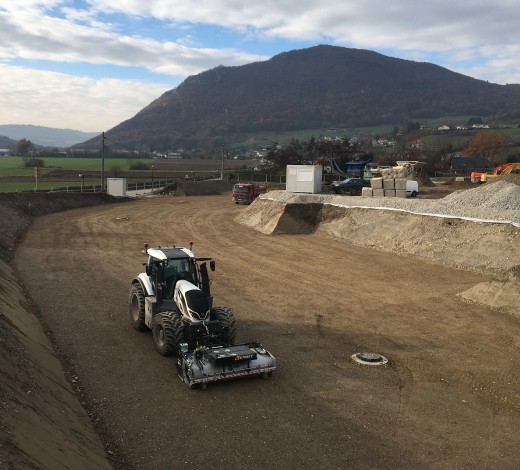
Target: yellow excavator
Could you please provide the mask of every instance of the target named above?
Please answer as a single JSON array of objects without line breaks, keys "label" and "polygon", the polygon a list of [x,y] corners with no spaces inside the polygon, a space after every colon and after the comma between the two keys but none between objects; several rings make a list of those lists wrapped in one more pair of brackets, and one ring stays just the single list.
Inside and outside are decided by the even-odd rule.
[{"label": "yellow excavator", "polygon": [[504,176],[508,174],[515,173],[520,173],[520,163],[510,163],[512,164],[507,164],[501,171],[497,171],[489,174],[485,173],[480,175],[480,182],[485,182],[489,179],[491,178],[495,178],[499,176]]}]

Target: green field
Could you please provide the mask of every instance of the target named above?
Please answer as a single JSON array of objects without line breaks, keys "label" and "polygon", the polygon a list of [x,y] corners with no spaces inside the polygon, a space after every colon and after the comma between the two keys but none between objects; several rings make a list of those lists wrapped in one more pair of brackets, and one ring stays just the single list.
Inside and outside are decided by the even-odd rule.
[{"label": "green field", "polygon": [[[338,127],[333,130],[324,128],[312,129],[297,131],[271,132],[265,132],[234,134],[226,136],[225,143],[226,146],[233,149],[243,148],[254,146],[265,148],[269,147],[274,144],[285,145],[289,144],[293,140],[306,141],[311,138],[344,136],[350,138],[364,136],[370,136],[391,137],[392,133],[396,127],[406,127],[406,122],[398,124],[367,127],[344,128]],[[445,117],[430,119],[412,119],[413,122],[418,122],[430,129],[435,129],[440,126],[446,124],[452,126],[465,125],[469,119],[476,116],[445,116]],[[461,138],[466,140],[478,132],[486,131],[503,133],[512,140],[516,141],[520,140],[520,128],[516,127],[505,129],[472,129],[465,131],[469,136],[468,138],[459,136],[452,133],[447,134],[448,138]]]},{"label": "green field", "polygon": [[[60,191],[67,187],[78,188],[84,183],[85,191],[93,191],[93,186],[101,186],[101,160],[94,158],[42,158],[44,165],[38,178],[37,189],[33,167],[24,167],[24,161],[22,157],[0,157],[0,192],[9,192],[59,189]],[[104,178],[121,177],[126,178],[129,184],[149,184],[153,181],[160,181],[164,182],[182,179],[219,177],[222,170],[222,163],[220,159],[207,160],[127,159],[106,158],[104,164]],[[252,169],[258,162],[254,160],[226,160],[224,166],[224,175],[231,174],[236,175],[247,174],[251,177]],[[129,167],[139,162],[146,164],[149,168],[140,170],[131,170]],[[85,175],[83,182],[80,174]]]},{"label": "green field", "polygon": [[[41,170],[43,176],[54,170],[72,170],[80,172],[92,172],[101,171],[101,159],[91,158],[43,158],[45,166]],[[22,157],[0,157],[0,177],[11,176],[31,176],[33,173],[33,167],[26,168]],[[119,167],[124,171],[128,170],[131,165],[136,163],[136,160],[131,160],[111,158],[106,158],[104,162],[105,170],[115,166]]]}]

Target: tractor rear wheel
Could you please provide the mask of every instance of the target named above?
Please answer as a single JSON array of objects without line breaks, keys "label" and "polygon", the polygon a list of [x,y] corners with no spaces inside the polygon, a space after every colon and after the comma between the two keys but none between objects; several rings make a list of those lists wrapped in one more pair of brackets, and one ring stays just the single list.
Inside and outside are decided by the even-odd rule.
[{"label": "tractor rear wheel", "polygon": [[138,283],[133,283],[131,287],[129,298],[129,313],[130,317],[133,327],[137,330],[146,330],[147,328],[145,321],[145,297],[144,292],[142,286]]},{"label": "tractor rear wheel", "polygon": [[222,340],[232,346],[235,343],[237,330],[235,317],[233,313],[230,308],[224,307],[216,307],[212,309],[211,316],[215,318],[218,322],[221,328],[223,337]]},{"label": "tractor rear wheel", "polygon": [[184,330],[180,316],[175,312],[163,312],[155,315],[152,320],[152,330],[154,343],[158,352],[164,356],[168,356],[176,354],[179,348],[180,344],[184,342]]}]

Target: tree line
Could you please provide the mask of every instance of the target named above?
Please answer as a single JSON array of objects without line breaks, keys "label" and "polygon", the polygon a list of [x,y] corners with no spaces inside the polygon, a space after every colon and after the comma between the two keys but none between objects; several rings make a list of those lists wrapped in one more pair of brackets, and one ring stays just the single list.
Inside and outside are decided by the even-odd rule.
[{"label": "tree line", "polygon": [[283,174],[287,165],[310,164],[326,164],[333,160],[341,167],[347,162],[361,158],[372,157],[374,162],[384,165],[395,165],[398,160],[416,160],[425,162],[429,172],[450,170],[452,157],[459,152],[464,156],[482,157],[488,159],[494,164],[503,163],[505,159],[509,161],[520,161],[518,155],[506,155],[509,145],[504,134],[493,132],[479,132],[467,142],[464,147],[460,147],[454,140],[444,136],[439,136],[435,145],[430,147],[422,145],[417,133],[418,126],[408,125],[401,135],[397,136],[392,151],[379,151],[372,146],[371,139],[351,139],[344,137],[333,139],[317,139],[313,137],[306,141],[301,142],[295,139],[285,146],[274,144],[268,148],[263,165],[264,170]]}]

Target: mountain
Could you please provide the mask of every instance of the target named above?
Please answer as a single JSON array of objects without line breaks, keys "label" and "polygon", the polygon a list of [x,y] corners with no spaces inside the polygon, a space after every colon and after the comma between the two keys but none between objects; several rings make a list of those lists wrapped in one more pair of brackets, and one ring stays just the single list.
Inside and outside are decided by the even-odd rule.
[{"label": "mountain", "polygon": [[0,125],[0,135],[4,135],[16,141],[24,138],[31,141],[34,144],[46,147],[69,147],[101,134],[101,132],[85,132],[69,129],[61,129],[30,125]]},{"label": "mountain", "polygon": [[17,141],[13,140],[6,136],[0,135],[0,149],[13,149],[16,147]]},{"label": "mountain", "polygon": [[[494,84],[464,76],[433,64],[392,58],[371,51],[323,45],[279,54],[267,61],[232,67],[220,66],[188,78],[176,88],[167,92],[147,106],[136,115],[107,132],[108,137],[137,149],[163,150],[180,146],[192,146],[234,133],[262,131],[284,131],[336,127],[354,127],[384,124],[395,124],[412,119],[431,118],[449,115],[467,115],[482,116],[520,109],[520,86]],[[99,147],[99,139],[85,144]]]}]

